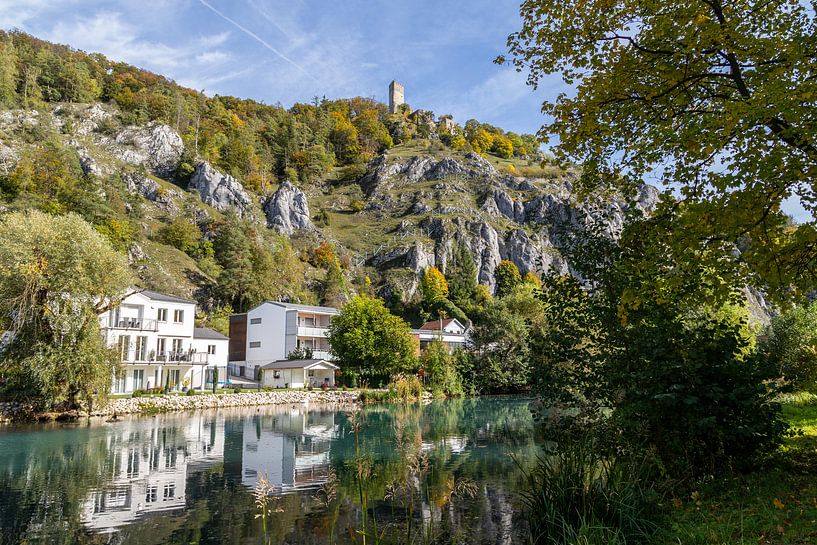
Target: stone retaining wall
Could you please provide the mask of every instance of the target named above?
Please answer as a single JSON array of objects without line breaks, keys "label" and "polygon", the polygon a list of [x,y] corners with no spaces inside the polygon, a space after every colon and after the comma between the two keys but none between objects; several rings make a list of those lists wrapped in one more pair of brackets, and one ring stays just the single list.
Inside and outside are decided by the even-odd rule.
[{"label": "stone retaining wall", "polygon": [[[318,404],[355,404],[361,392],[356,391],[264,391],[260,392],[229,394],[184,396],[186,395],[115,399],[111,400],[104,406],[94,410],[91,416],[111,416],[114,412],[118,415],[206,409],[224,407],[238,407],[264,405],[313,403]],[[0,403],[0,422],[6,422],[31,413],[29,409],[19,404],[9,403]]]}]

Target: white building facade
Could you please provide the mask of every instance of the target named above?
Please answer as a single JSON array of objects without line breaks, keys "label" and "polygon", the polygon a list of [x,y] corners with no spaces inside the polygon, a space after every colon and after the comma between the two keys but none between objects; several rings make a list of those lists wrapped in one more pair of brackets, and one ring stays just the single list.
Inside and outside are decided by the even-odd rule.
[{"label": "white building facade", "polygon": [[228,338],[212,330],[195,327],[196,302],[148,290],[133,292],[126,296],[118,307],[105,312],[100,317],[100,325],[108,346],[116,347],[122,357],[122,370],[113,379],[111,394],[131,393],[137,390],[146,390],[162,388],[178,391],[185,389],[202,390],[211,386],[210,381],[215,368],[220,367],[219,376],[226,377]]},{"label": "white building facade", "polygon": [[339,311],[333,308],[267,301],[250,310],[245,314],[233,316],[231,320],[230,349],[230,374],[257,380],[259,367],[272,362],[287,359],[292,352],[298,349],[310,349],[314,359],[332,360],[328,337],[331,320]]}]

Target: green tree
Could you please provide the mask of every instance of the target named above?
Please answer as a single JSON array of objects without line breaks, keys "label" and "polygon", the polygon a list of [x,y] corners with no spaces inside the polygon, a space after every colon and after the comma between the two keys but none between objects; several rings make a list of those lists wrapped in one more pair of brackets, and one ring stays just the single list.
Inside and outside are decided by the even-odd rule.
[{"label": "green tree", "polygon": [[448,275],[449,297],[455,304],[466,311],[476,304],[477,288],[478,283],[477,274],[478,274],[474,257],[464,241],[460,241],[452,255],[447,271]]},{"label": "green tree", "polygon": [[774,317],[761,338],[760,349],[762,356],[776,369],[779,376],[790,384],[793,389],[815,391],[817,387],[817,303],[813,302],[805,306],[795,308],[778,316]]},{"label": "green tree", "polygon": [[105,347],[100,330],[98,315],[118,302],[131,280],[126,258],[112,249],[106,239],[77,215],[52,216],[36,211],[8,213],[0,222],[0,315],[10,340],[0,360],[0,368],[6,396],[36,399],[41,408],[58,407],[77,408],[82,400],[87,406],[110,390],[111,379],[119,364],[117,353]]},{"label": "green tree", "polygon": [[226,304],[230,305],[239,312],[246,311],[250,305],[249,290],[253,289],[253,276],[252,245],[239,220],[235,215],[229,215],[218,231],[214,240],[214,249],[216,261],[222,269],[218,279],[218,290],[221,300]]},{"label": "green tree", "polygon": [[411,335],[409,325],[403,320],[389,312],[382,300],[362,295],[358,295],[348,302],[332,320],[329,333],[329,341],[342,369],[346,371],[355,371],[375,384],[386,382],[392,374],[411,370],[416,364],[416,342]]},{"label": "green tree", "polygon": [[728,258],[748,263],[757,274],[754,281],[779,293],[802,295],[813,289],[817,275],[817,232],[813,220],[793,226],[780,210],[785,199],[794,198],[815,216],[814,181],[817,177],[817,81],[813,59],[817,46],[814,6],[803,2],[750,0],[734,3],[720,1],[655,3],[641,0],[583,1],[524,0],[521,7],[522,29],[508,37],[510,56],[518,68],[529,72],[529,83],[536,85],[552,74],[560,74],[575,90],[543,105],[543,110],[552,120],[541,132],[558,136],[557,157],[584,165],[581,184],[585,190],[613,186],[630,189],[660,164],[661,182],[674,190],[683,202],[682,227],[673,231],[671,242],[677,248],[718,246],[724,241],[741,244],[744,251]]},{"label": "green tree", "polygon": [[497,297],[503,297],[512,293],[516,287],[522,283],[522,277],[516,265],[511,260],[503,260],[495,267],[494,276],[496,287],[495,292]]},{"label": "green tree", "polygon": [[172,246],[188,255],[195,256],[199,248],[199,243],[202,235],[200,230],[197,225],[182,217],[176,217],[169,223],[163,225],[159,231],[159,239],[165,244]]},{"label": "green tree", "polygon": [[531,338],[534,332],[538,332],[543,323],[543,306],[532,288],[521,286],[505,297],[491,300],[476,317],[471,333],[473,365],[477,389],[482,392],[496,393],[522,390],[528,385],[529,379],[531,352]]},{"label": "green tree", "polygon": [[462,382],[456,367],[455,358],[440,340],[434,339],[427,347],[419,359],[419,365],[424,371],[427,384],[435,396],[442,394],[448,396],[459,396],[463,394]]}]

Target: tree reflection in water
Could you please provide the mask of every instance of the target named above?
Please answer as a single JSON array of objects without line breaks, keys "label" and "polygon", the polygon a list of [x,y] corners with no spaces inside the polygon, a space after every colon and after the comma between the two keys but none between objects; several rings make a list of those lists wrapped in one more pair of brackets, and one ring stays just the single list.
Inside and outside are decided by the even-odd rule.
[{"label": "tree reflection in water", "polygon": [[[514,493],[520,476],[511,454],[524,463],[538,453],[528,400],[520,398],[481,398],[417,404],[367,406],[354,417],[359,424],[357,451],[352,419],[342,412],[299,405],[213,411],[129,419],[120,423],[7,429],[0,437],[0,534],[3,543],[299,543],[361,543],[365,515],[367,543],[508,543],[521,541],[525,523],[514,515]],[[266,518],[266,536],[253,493],[261,475],[266,476],[276,501]]]}]

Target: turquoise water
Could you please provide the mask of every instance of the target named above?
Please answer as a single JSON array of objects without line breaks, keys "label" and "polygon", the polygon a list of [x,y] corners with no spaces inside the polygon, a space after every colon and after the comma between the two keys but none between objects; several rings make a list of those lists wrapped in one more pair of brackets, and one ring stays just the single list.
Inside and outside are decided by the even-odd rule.
[{"label": "turquoise water", "polygon": [[[501,397],[433,402],[427,405],[369,405],[356,417],[357,427],[344,412],[299,405],[233,409],[127,418],[117,423],[87,423],[0,428],[0,543],[267,544],[362,543],[364,504],[370,544],[376,531],[382,543],[514,543],[524,541],[524,520],[517,514],[515,493],[520,477],[517,463],[525,464],[538,454],[528,399]],[[265,528],[253,493],[262,479],[271,486]]]}]

